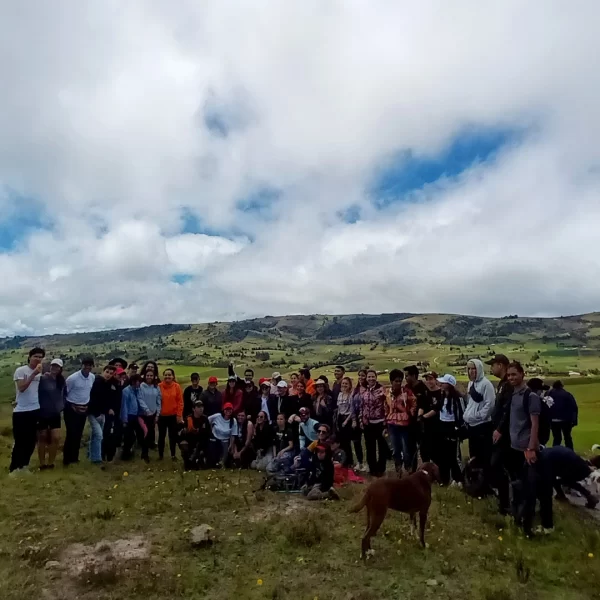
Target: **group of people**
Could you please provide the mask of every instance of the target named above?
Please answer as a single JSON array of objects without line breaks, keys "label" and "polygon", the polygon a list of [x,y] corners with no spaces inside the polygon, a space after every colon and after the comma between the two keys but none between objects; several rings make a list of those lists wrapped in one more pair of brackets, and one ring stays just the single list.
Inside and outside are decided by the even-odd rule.
[{"label": "group of people", "polygon": [[[248,368],[240,378],[230,364],[226,387],[220,391],[217,377],[209,377],[205,390],[197,373],[192,374],[190,384],[182,390],[171,367],[160,373],[156,362],[148,361],[141,368],[121,358],[114,358],[95,376],[93,359],[83,359],[80,369],[65,379],[61,358],[54,358],[44,372],[45,350],[36,347],[29,352],[29,363],[15,370],[16,402],[13,417],[14,444],[10,472],[26,470],[37,441],[40,469],[53,468],[58,449],[62,414],[66,431],[63,453],[63,465],[77,464],[86,420],[91,425],[87,457],[95,464],[112,461],[120,447],[121,459],[132,460],[136,445],[144,461],[150,461],[150,450],[157,450],[159,460],[163,460],[168,436],[170,457],[176,461],[178,448],[187,469],[227,466],[259,469],[271,474],[310,473],[306,483],[314,498],[332,494],[335,464],[356,473],[368,471],[371,476],[381,477],[392,458],[399,474],[414,472],[419,459],[439,465],[442,485],[464,485],[466,472],[478,471],[482,493],[488,490],[498,496],[501,514],[520,512],[524,529],[530,534],[536,500],[539,496],[544,529],[551,529],[551,498],[548,518],[547,484],[554,485],[558,476],[571,485],[577,483],[565,468],[556,466],[570,464],[572,473],[581,460],[572,450],[571,428],[577,423],[577,403],[558,381],[550,389],[537,377],[526,382],[523,366],[501,354],[488,361],[493,375],[500,380],[496,389],[485,375],[481,359],[467,361],[468,386],[463,395],[453,374],[421,373],[415,365],[389,372],[389,387],[378,381],[378,373],[372,369],[359,370],[356,383],[346,373],[343,365],[336,366],[331,384],[325,375],[313,378],[309,369],[301,369],[286,381],[278,372],[255,383],[253,370]],[[460,442],[468,440],[470,471],[464,469]],[[544,447],[552,430],[556,450]],[[598,500],[589,496],[590,506]],[[567,448],[560,447],[563,437]]]}]

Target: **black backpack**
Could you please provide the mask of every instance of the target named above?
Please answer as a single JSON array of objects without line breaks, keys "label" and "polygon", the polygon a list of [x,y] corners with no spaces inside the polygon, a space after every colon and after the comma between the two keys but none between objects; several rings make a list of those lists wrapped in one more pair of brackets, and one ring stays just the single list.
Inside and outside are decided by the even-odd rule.
[{"label": "black backpack", "polygon": [[[550,408],[543,398],[540,397],[541,405],[541,411],[539,417],[539,426],[538,437],[540,445],[546,445],[550,439],[551,425]],[[529,416],[529,398],[532,391],[528,388],[525,392],[523,398],[523,408]]]}]

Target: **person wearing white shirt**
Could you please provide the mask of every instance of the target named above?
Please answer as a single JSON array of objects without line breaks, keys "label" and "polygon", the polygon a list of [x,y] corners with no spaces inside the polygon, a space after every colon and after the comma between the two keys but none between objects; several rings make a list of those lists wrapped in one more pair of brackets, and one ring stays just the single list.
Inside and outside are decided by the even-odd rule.
[{"label": "person wearing white shirt", "polygon": [[35,448],[37,436],[37,427],[40,407],[38,397],[39,382],[42,370],[42,362],[45,356],[45,351],[40,348],[33,348],[28,355],[28,364],[17,368],[14,374],[16,393],[16,400],[12,418],[14,442],[9,472],[26,471]]},{"label": "person wearing white shirt", "polygon": [[66,381],[67,396],[64,411],[64,418],[66,433],[63,451],[63,466],[79,462],[79,451],[83,432],[87,418],[87,410],[89,402],[91,389],[95,379],[92,369],[94,365],[93,359],[85,357],[82,361],[82,368],[68,377]]}]

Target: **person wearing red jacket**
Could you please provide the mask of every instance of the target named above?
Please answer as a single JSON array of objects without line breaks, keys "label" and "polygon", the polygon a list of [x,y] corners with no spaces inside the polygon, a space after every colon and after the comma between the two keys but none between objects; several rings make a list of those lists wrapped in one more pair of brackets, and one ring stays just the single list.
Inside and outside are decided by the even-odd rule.
[{"label": "person wearing red jacket", "polygon": [[236,376],[228,376],[227,386],[223,394],[223,403],[231,403],[233,407],[233,413],[235,417],[243,408],[243,390],[239,388]]},{"label": "person wearing red jacket", "polygon": [[163,373],[163,380],[159,385],[162,400],[160,414],[158,420],[158,429],[159,433],[158,442],[159,461],[163,459],[167,431],[169,436],[169,444],[172,460],[177,460],[176,451],[179,435],[179,430],[183,422],[183,393],[180,385],[176,382],[174,370],[170,368],[166,368]]}]

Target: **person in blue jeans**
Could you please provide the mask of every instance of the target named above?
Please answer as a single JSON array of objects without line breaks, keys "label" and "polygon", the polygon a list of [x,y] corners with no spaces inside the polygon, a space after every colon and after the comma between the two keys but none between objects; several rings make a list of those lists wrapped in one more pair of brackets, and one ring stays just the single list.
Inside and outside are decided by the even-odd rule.
[{"label": "person in blue jeans", "polygon": [[102,448],[103,432],[106,416],[109,415],[113,418],[118,409],[120,398],[120,391],[117,383],[114,377],[116,370],[115,365],[108,365],[104,368],[101,377],[96,377],[92,386],[90,393],[90,400],[88,406],[88,419],[91,429],[88,454],[90,461],[94,464],[102,464]]}]

